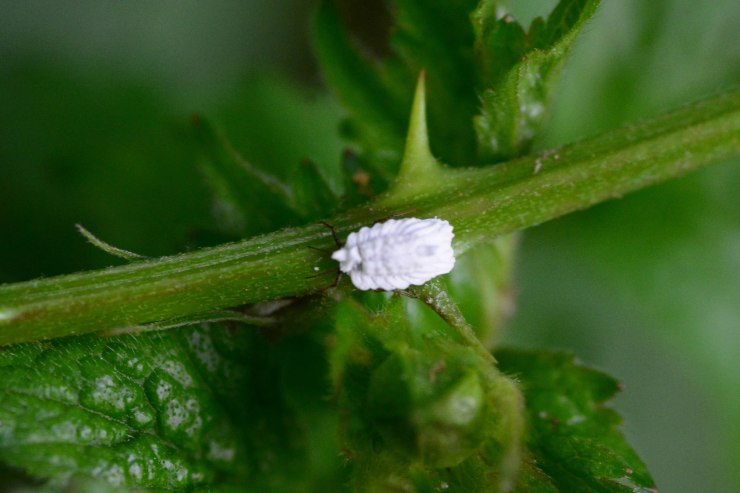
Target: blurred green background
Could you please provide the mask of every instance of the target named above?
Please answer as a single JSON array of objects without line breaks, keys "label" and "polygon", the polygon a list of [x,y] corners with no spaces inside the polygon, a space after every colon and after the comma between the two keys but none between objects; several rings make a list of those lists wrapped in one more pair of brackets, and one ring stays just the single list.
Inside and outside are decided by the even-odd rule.
[{"label": "blurred green background", "polygon": [[[219,239],[207,235],[214,210],[198,169],[189,122],[194,113],[214,121],[249,160],[276,166],[306,158],[334,167],[342,150],[336,130],[342,110],[324,90],[312,57],[307,33],[312,1],[293,0],[116,2],[91,0],[1,2],[0,8],[0,283],[105,266],[112,261],[81,239],[72,226],[78,222],[115,245],[149,255],[169,254]],[[625,416],[625,433],[647,463],[663,492],[740,492],[740,245],[740,171],[737,160],[532,229],[524,235],[517,268],[517,310],[504,339],[511,345],[572,350],[586,363],[604,369],[626,384],[615,405]],[[544,148],[596,134],[718,91],[740,81],[740,4],[730,0],[712,2],[613,0],[604,3],[574,51],[539,147]],[[511,2],[514,13],[523,20],[548,11],[556,1]]]}]

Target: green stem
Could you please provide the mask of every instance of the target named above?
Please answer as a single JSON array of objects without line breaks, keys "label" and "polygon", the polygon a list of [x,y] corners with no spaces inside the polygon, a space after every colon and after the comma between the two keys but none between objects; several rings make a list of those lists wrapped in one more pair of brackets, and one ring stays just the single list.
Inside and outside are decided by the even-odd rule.
[{"label": "green stem", "polygon": [[[329,220],[342,235],[395,212],[412,210],[417,217],[439,216],[449,220],[455,227],[457,253],[479,243],[686,173],[712,162],[740,154],[740,90],[733,90],[637,125],[625,127],[599,137],[498,165],[483,168],[444,170],[444,180],[432,186],[405,188],[403,194],[387,195],[366,206]],[[0,345],[133,326],[189,316],[238,305],[314,293],[332,284],[336,265],[325,255],[306,247],[310,245],[331,249],[334,244],[326,228],[318,224],[288,229],[244,241],[165,258],[143,261],[113,268],[0,286]],[[314,278],[317,268],[323,274]]]},{"label": "green stem", "polygon": [[463,342],[469,347],[473,349],[488,363],[495,364],[495,360],[489,349],[484,346],[476,335],[474,330],[466,320],[459,308],[450,298],[447,292],[440,284],[437,280],[432,280],[424,285],[412,287],[402,292],[407,296],[415,298],[426,304],[431,308],[446,322],[452,327]]}]

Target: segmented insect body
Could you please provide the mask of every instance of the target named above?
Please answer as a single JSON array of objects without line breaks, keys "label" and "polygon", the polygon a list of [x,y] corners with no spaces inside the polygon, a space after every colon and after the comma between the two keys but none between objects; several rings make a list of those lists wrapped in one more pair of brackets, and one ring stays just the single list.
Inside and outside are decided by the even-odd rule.
[{"label": "segmented insect body", "polygon": [[411,285],[420,285],[440,275],[450,272],[455,265],[455,258],[451,243],[454,236],[452,227],[447,221],[436,218],[429,219],[408,218],[397,220],[393,219],[368,227],[364,227],[348,236],[345,245],[332,254],[332,258],[339,262],[341,271],[348,274],[356,288],[363,290],[377,289],[384,290],[404,289]]}]

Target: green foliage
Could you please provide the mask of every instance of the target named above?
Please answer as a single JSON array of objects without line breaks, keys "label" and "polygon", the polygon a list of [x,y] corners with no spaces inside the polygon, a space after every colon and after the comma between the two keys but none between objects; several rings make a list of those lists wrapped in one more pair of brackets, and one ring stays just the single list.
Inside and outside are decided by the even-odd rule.
[{"label": "green foliage", "polygon": [[398,108],[409,106],[414,80],[423,69],[427,76],[430,139],[433,153],[444,162],[453,166],[467,166],[504,160],[525,153],[544,120],[551,92],[573,42],[598,5],[598,0],[563,0],[547,19],[536,18],[527,32],[498,2],[462,0],[461,1],[400,1],[393,2],[393,28],[387,54],[378,57],[367,55],[371,51],[342,28],[342,12],[347,18],[353,14],[351,2],[323,2],[316,17],[315,42],[325,73],[350,112],[351,135],[382,177],[393,177],[400,160],[407,115]]},{"label": "green foliage", "polygon": [[185,329],[107,339],[91,336],[18,346],[0,351],[0,421],[3,425],[0,440],[0,457],[8,464],[20,467],[33,476],[50,477],[59,485],[97,479],[113,485],[167,490],[198,489],[217,485],[221,488],[248,486],[263,491],[296,491],[315,481],[317,485],[336,474],[332,433],[334,419],[326,404],[314,399],[324,391],[323,363],[316,343],[305,337],[274,348],[251,329],[202,324]]},{"label": "green foliage", "polygon": [[622,420],[616,412],[603,405],[620,390],[617,381],[603,373],[577,364],[571,355],[513,350],[496,351],[496,357],[503,372],[516,377],[523,391],[527,404],[528,446],[530,454],[526,458],[518,491],[572,491],[595,492],[603,491],[646,492],[655,491],[655,485],[644,465],[617,430]]},{"label": "green foliage", "polygon": [[224,475],[244,475],[246,466],[244,441],[240,438],[239,415],[230,415],[228,401],[220,402],[227,395],[242,391],[246,376],[233,359],[244,350],[234,344],[226,331],[198,328],[136,337],[125,336],[107,340],[95,336],[46,343],[33,343],[4,350],[0,355],[3,406],[0,413],[3,429],[0,454],[7,463],[24,468],[28,473],[61,481],[86,477],[103,479],[115,486],[123,485],[170,489],[183,488],[212,483],[216,477]]},{"label": "green foliage", "polygon": [[198,117],[194,122],[195,130],[204,151],[204,159],[203,172],[215,198],[216,223],[222,224],[222,228],[236,236],[252,235],[269,231],[276,224],[289,220],[295,220],[295,212],[289,209],[290,191],[286,185],[273,175],[256,168],[242,157],[223,137],[218,135],[210,125]]},{"label": "green foliage", "polygon": [[[732,479],[709,473],[711,467],[733,473],[740,432],[731,424],[740,419],[740,397],[734,391],[740,384],[736,347],[740,347],[736,303],[740,279],[729,265],[736,249],[737,208],[730,206],[740,182],[740,168],[729,164],[634,195],[621,201],[603,205],[530,233],[520,253],[519,287],[530,296],[520,299],[518,312],[504,338],[504,343],[564,347],[564,343],[586,361],[598,361],[620,377],[627,390],[619,399],[619,407],[626,416],[631,442],[641,453],[662,490],[695,491],[705,488],[724,490]],[[677,450],[695,457],[691,467],[676,469]],[[549,303],[553,292],[561,293],[556,304]],[[550,245],[547,252],[540,252],[542,244]]]},{"label": "green foliage", "polygon": [[484,244],[473,248],[457,259],[455,268],[452,273],[441,280],[447,293],[456,301],[466,320],[470,323],[478,338],[485,347],[493,347],[499,338],[503,323],[514,309],[512,271],[518,244],[518,235],[509,235],[497,239],[494,244]]},{"label": "green foliage", "polygon": [[338,200],[345,192],[343,185],[344,176],[340,161],[342,143],[335,131],[339,111],[332,100],[324,95],[301,90],[274,75],[250,79],[241,90],[214,112],[213,125],[204,117],[194,120],[194,131],[202,145],[200,168],[205,174],[215,200],[214,208],[221,217],[215,218],[223,230],[238,238],[271,231],[281,226],[300,224],[326,217],[334,211]]},{"label": "green foliage", "polygon": [[[73,82],[50,75],[48,88],[20,91],[20,102],[9,108],[12,119],[39,94],[100,112],[99,120],[70,130],[93,139],[52,140],[29,154],[29,141],[3,155],[32,167],[28,180],[16,179],[1,191],[20,196],[42,183],[49,168],[62,177],[78,160],[80,168],[59,194],[105,202],[96,187],[127,172],[152,182],[147,199],[119,217],[110,211],[97,217],[119,237],[90,222],[90,228],[115,243],[151,255],[256,235],[253,240],[61,279],[4,286],[0,289],[0,341],[9,342],[114,328],[118,336],[83,335],[0,348],[0,459],[18,480],[39,491],[408,491],[587,492],[654,491],[652,476],[620,433],[621,417],[607,406],[619,388],[616,380],[558,353],[490,349],[499,341],[501,325],[513,302],[510,276],[519,238],[500,235],[676,174],[737,150],[739,92],[731,92],[663,117],[580,144],[493,167],[482,166],[525,155],[544,121],[552,92],[572,45],[599,4],[596,0],[562,0],[547,18],[537,18],[526,28],[492,0],[395,0],[377,39],[356,37],[348,30],[357,2],[322,2],[314,18],[314,41],[325,73],[350,115],[341,129],[352,150],[344,151],[334,128],[340,112],[325,95],[307,94],[273,76],[252,79],[201,117],[172,116],[165,101],[138,91],[99,108],[100,95],[78,95]],[[340,235],[395,212],[448,217],[456,227],[457,266],[451,274],[403,293],[358,293],[346,283],[328,291],[335,268],[323,250],[334,247],[329,231],[314,222],[333,216]],[[132,230],[158,214],[155,204],[164,204],[174,223],[157,239]],[[1,87],[31,87],[44,77],[18,69]],[[129,259],[137,255],[106,243],[81,228],[82,235],[103,251]],[[105,139],[110,121],[124,121],[123,140]],[[32,137],[44,135],[43,125],[31,118],[21,121]],[[73,222],[66,203],[54,222]],[[108,172],[93,171],[104,156],[113,162]],[[164,120],[171,126],[163,139],[156,130]],[[412,91],[422,72],[410,116]]]},{"label": "green foliage", "polygon": [[521,430],[517,423],[521,403],[517,389],[509,380],[490,366],[490,361],[473,348],[462,343],[446,325],[413,329],[409,323],[402,299],[395,297],[383,303],[381,312],[373,314],[354,301],[343,302],[338,309],[336,335],[329,354],[332,379],[339,415],[345,417],[340,424],[341,447],[352,468],[352,488],[356,491],[392,491],[399,488],[414,491],[425,491],[446,482],[450,488],[468,491],[506,490],[516,477]]},{"label": "green foliage", "polygon": [[591,17],[599,4],[598,0],[561,1],[546,21],[539,17],[534,20],[527,31],[509,15],[502,16],[484,1],[473,16],[476,32],[476,47],[480,57],[481,71],[486,82],[480,97],[482,102],[480,114],[474,117],[479,154],[483,160],[504,160],[527,151],[544,120],[553,84],[557,79],[570,49],[585,24]]}]

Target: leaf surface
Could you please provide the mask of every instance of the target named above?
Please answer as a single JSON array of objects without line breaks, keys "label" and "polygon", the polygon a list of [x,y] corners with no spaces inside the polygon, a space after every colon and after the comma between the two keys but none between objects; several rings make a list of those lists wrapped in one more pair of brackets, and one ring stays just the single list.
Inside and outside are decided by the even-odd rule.
[{"label": "leaf surface", "polygon": [[577,363],[573,356],[565,354],[515,350],[501,350],[494,353],[503,372],[516,378],[524,393],[528,429],[527,446],[528,452],[516,492],[560,491],[607,492],[656,492],[654,482],[641,460],[627,443],[619,430],[622,420],[616,412],[605,406],[619,390],[619,382],[602,372],[585,367]]},{"label": "leaf surface", "polygon": [[489,491],[493,488],[507,489],[516,475],[519,447],[519,394],[511,381],[499,373],[474,349],[461,343],[447,325],[413,329],[408,323],[406,309],[400,297],[386,301],[370,292],[365,301],[375,307],[372,313],[351,299],[340,305],[337,315],[337,332],[329,355],[331,374],[340,420],[340,445],[351,469],[351,490],[356,491],[433,491],[439,487],[475,492]]},{"label": "leaf surface", "polygon": [[[331,484],[338,470],[331,435],[332,419],[325,406],[316,403],[314,395],[322,393],[321,361],[311,340],[294,341],[305,351],[297,358],[293,342],[272,351],[261,336],[246,327],[235,329],[213,324],[139,335],[107,338],[88,336],[4,348],[0,353],[0,460],[39,478],[51,477],[56,485],[83,484],[96,481],[116,487],[177,490],[250,486],[262,491],[292,491],[314,480],[319,484]],[[311,449],[303,441],[312,433]],[[284,363],[288,359],[300,365],[300,371],[293,365]],[[305,371],[306,364],[318,371]]]},{"label": "leaf surface", "polygon": [[400,160],[407,115],[398,113],[398,107],[408,107],[416,78],[423,69],[427,76],[430,140],[434,155],[451,166],[480,165],[511,158],[525,153],[544,119],[551,94],[567,55],[579,33],[598,7],[598,0],[562,0],[547,19],[537,18],[527,31],[496,2],[395,0],[392,4],[393,27],[389,36],[387,53],[375,54],[360,38],[344,28],[353,11],[351,2],[323,2],[316,18],[314,38],[318,55],[328,79],[350,112],[349,128],[355,129],[348,136],[358,144],[367,158],[377,165],[386,180],[394,176]]},{"label": "leaf surface", "polygon": [[553,90],[569,52],[585,24],[595,12],[600,0],[561,0],[546,20],[539,17],[534,20],[527,31],[510,15],[503,15],[483,3],[473,16],[477,28],[476,41],[482,73],[481,112],[475,118],[475,127],[480,159],[498,161],[509,159],[527,152],[532,141],[543,123]]}]

